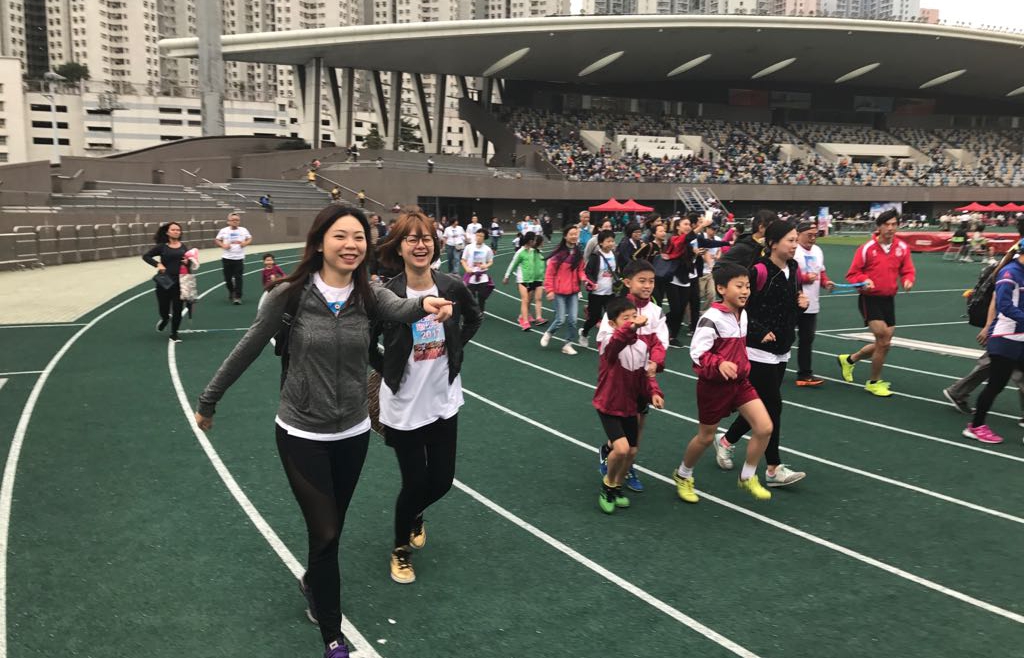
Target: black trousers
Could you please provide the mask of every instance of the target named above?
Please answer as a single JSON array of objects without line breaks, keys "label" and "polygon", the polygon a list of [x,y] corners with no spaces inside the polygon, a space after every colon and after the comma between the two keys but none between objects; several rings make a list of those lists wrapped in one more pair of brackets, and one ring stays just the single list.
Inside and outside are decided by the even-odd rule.
[{"label": "black trousers", "polygon": [[582,328],[582,335],[587,336],[592,328],[598,325],[601,321],[605,312],[605,308],[608,302],[613,299],[614,295],[601,295],[590,292],[588,296],[587,307],[587,317]]},{"label": "black trousers", "polygon": [[1007,357],[989,354],[991,362],[988,381],[984,390],[979,394],[973,419],[971,424],[976,427],[986,424],[986,416],[998,394],[1004,389],[1016,369],[1024,368],[1024,361],[1019,362]]},{"label": "black trousers", "polygon": [[666,318],[670,339],[676,339],[679,333],[686,305],[689,303],[691,286],[682,287],[669,282],[665,287],[665,291],[669,302],[669,311]]},{"label": "black trousers", "polygon": [[699,278],[692,279],[689,287],[689,296],[688,301],[690,312],[689,331],[691,334],[695,332],[696,326],[700,316],[700,293]]},{"label": "black trousers", "polygon": [[812,362],[812,350],[816,329],[817,313],[811,314],[805,313],[801,313],[798,319],[798,378],[805,378],[813,375]]},{"label": "black trousers", "polygon": [[[774,364],[767,364],[750,361],[751,370],[749,377],[750,382],[764,404],[773,423],[773,428],[769,443],[765,453],[765,460],[768,465],[776,466],[782,463],[780,458],[779,447],[782,407],[781,387],[786,370],[786,363]],[[731,444],[737,444],[743,435],[751,429],[749,424],[742,416],[738,416],[725,434],[726,440]]]},{"label": "black trousers", "polygon": [[406,431],[387,428],[385,434],[387,444],[394,449],[399,466],[402,482],[395,509],[394,542],[395,548],[409,544],[410,535],[416,521],[428,507],[445,496],[452,486],[455,474],[458,414],[448,419],[439,419],[424,427]]},{"label": "black trousers", "polygon": [[341,636],[341,588],[339,562],[339,542],[347,510],[355,490],[368,449],[369,432],[351,438],[334,441],[315,441],[289,435],[282,427],[275,426],[278,452],[292,491],[301,509],[306,524],[309,549],[305,582],[311,591],[323,640],[326,645]]},{"label": "black trousers", "polygon": [[160,319],[171,318],[171,336],[176,336],[181,322],[183,305],[180,296],[180,288],[177,282],[171,288],[165,289],[158,285],[155,290],[158,303],[158,311]]},{"label": "black trousers", "polygon": [[244,267],[244,260],[240,259],[237,260],[222,258],[222,268],[225,282],[229,295],[232,299],[241,298]]},{"label": "black trousers", "polygon": [[666,294],[665,290],[667,285],[669,285],[668,280],[661,278],[656,278],[652,298],[658,306],[661,306]]}]

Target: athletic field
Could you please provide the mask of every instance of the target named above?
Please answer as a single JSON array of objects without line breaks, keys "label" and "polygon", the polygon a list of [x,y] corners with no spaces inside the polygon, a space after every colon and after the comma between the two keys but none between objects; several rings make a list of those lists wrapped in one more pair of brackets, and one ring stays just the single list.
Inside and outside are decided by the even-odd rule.
[{"label": "athletic field", "polygon": [[[608,517],[598,510],[597,448],[604,435],[590,402],[598,370],[593,349],[570,358],[513,325],[518,307],[514,285],[500,286],[487,305],[488,317],[466,354],[457,482],[451,494],[427,512],[428,545],[414,556],[416,583],[395,585],[388,574],[393,502],[400,482],[394,457],[380,440],[373,441],[342,539],[343,610],[360,658],[575,656],[778,656],[1023,657],[1024,446],[1016,391],[1004,391],[989,422],[1008,442],[990,447],[960,437],[966,419],[944,401],[939,391],[972,367],[971,355],[942,354],[942,344],[973,349],[976,330],[966,325],[961,293],[976,278],[980,266],[940,261],[940,255],[916,255],[918,287],[897,299],[898,338],[921,343],[893,348],[885,374],[897,394],[882,400],[862,391],[868,365],[857,366],[857,386],[839,382],[835,354],[856,350],[863,329],[852,296],[823,296],[815,358],[816,372],[829,380],[816,390],[785,384],[782,444],[786,462],[809,477],[763,504],[747,499],[707,453],[695,473],[702,503],[688,506],[677,498],[670,477],[695,429],[694,381],[687,350],[671,349],[661,381],[668,408],[650,415],[638,460],[647,492],[630,496],[634,506]],[[319,634],[306,619],[295,580],[305,559],[305,529],[276,454],[272,432],[280,365],[269,348],[224,399],[208,436],[198,432],[190,419],[199,392],[252,319],[259,266],[250,261],[246,305],[229,306],[215,265],[201,272],[199,289],[209,292],[177,347],[153,331],[155,304],[150,284],[134,288],[71,324],[0,327],[0,431],[7,461],[0,498],[0,531],[7,559],[0,586],[2,656],[227,656],[266,657],[320,656]],[[825,246],[828,271],[841,281],[854,247]],[[495,268],[500,277],[508,261],[509,238]],[[286,271],[295,255],[278,254]]]}]

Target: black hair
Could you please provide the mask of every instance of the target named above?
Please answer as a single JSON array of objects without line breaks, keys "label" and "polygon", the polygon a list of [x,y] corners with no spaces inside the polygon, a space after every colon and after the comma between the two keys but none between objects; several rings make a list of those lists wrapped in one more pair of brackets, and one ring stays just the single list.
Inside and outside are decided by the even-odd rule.
[{"label": "black hair", "polygon": [[629,222],[625,228],[624,235],[628,240],[634,232],[642,230],[641,226],[635,222]]},{"label": "black hair", "polygon": [[627,279],[644,272],[655,272],[653,265],[648,261],[644,259],[638,259],[627,264],[621,275],[623,279]]},{"label": "black hair", "polygon": [[547,256],[547,260],[554,260],[559,264],[568,260],[572,268],[575,269],[582,258],[582,249],[578,243],[574,247],[570,248],[566,240],[566,234],[571,230],[578,227],[568,227],[563,233],[562,237],[555,249]]},{"label": "black hair", "polygon": [[786,236],[797,228],[787,220],[780,220],[769,225],[765,233],[765,247],[769,249],[775,244],[782,240]]},{"label": "black hair", "polygon": [[687,218],[691,221],[691,225],[696,225],[701,218],[701,214],[692,210],[691,212],[687,214]]},{"label": "black hair", "polygon": [[636,310],[636,305],[625,296],[617,296],[608,301],[605,311],[610,322],[616,322],[618,317],[623,313],[629,310]]},{"label": "black hair", "polygon": [[270,258],[274,259],[276,262],[276,258],[273,253],[264,253],[260,260],[264,260],[269,257]]},{"label": "black hair", "polygon": [[778,214],[772,211],[763,209],[756,212],[752,219],[751,228],[751,232],[756,233],[762,226],[765,230],[779,220]]},{"label": "black hair", "polygon": [[719,262],[712,272],[713,281],[716,287],[719,286],[727,287],[733,279],[741,277],[749,277],[749,271],[741,265],[730,261]]},{"label": "black hair", "polygon": [[610,230],[601,230],[597,235],[597,244],[600,245],[605,240],[609,238],[614,239],[615,235],[614,231]]},{"label": "black hair", "polygon": [[528,231],[521,236],[520,243],[520,247],[533,246],[536,235],[533,231]]},{"label": "black hair", "polygon": [[1016,222],[1017,231],[1020,236],[1024,236],[1024,216],[1019,216]]},{"label": "black hair", "polygon": [[894,208],[892,208],[879,214],[876,220],[876,226],[880,226],[885,223],[894,218],[899,220],[901,213]]},{"label": "black hair", "polygon": [[485,229],[481,228],[476,231],[476,234],[482,234],[486,236],[487,235],[487,231]]},{"label": "black hair", "polygon": [[165,223],[159,227],[154,235],[154,243],[159,244],[167,244],[169,240],[167,233],[169,228],[173,225],[177,226],[183,231],[181,224],[174,221]]}]

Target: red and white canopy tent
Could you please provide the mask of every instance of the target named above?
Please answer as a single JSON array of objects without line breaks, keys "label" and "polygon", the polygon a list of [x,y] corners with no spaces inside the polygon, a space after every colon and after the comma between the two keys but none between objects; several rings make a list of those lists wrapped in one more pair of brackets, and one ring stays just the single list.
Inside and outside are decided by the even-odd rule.
[{"label": "red and white canopy tent", "polygon": [[594,206],[589,207],[588,210],[594,212],[622,212],[628,210],[623,203],[619,202],[613,197],[604,203]]}]

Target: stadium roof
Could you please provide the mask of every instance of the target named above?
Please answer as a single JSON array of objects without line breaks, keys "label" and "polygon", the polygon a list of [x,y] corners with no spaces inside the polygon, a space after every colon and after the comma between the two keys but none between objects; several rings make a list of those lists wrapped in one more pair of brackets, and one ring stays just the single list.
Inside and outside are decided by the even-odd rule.
[{"label": "stadium roof", "polygon": [[[574,16],[375,25],[227,35],[221,41],[225,60],[298,65],[320,56],[328,67],[498,77],[507,79],[594,84],[652,83],[687,84],[704,81],[781,85],[850,85],[906,91],[911,95],[943,94],[1024,101],[1024,34],[992,32],[959,27],[899,22],[802,17],[629,15],[625,16]],[[164,39],[159,46],[171,57],[198,57],[197,38]]]}]

